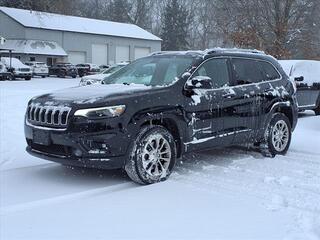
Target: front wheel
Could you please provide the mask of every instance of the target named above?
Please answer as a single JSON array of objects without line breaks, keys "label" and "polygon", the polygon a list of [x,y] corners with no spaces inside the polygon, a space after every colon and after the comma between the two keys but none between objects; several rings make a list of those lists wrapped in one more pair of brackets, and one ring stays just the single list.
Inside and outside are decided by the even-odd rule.
[{"label": "front wheel", "polygon": [[130,155],[125,165],[125,170],[130,178],[135,182],[141,184],[151,184],[166,180],[170,175],[176,160],[176,145],[173,137],[167,129],[161,126],[147,126],[142,128],[135,140],[130,147]]},{"label": "front wheel", "polygon": [[272,117],[266,130],[265,134],[264,141],[261,145],[262,154],[265,156],[269,157],[273,157],[278,154],[283,155],[287,152],[290,145],[292,132],[291,131],[291,125],[288,118],[282,113],[275,113]]}]

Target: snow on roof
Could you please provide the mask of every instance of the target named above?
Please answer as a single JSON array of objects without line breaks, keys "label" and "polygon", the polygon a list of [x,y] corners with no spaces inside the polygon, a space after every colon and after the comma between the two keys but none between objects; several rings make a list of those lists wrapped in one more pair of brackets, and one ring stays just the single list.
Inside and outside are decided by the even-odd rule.
[{"label": "snow on roof", "polygon": [[130,24],[107,21],[87,18],[63,15],[44,12],[34,11],[13,8],[1,7],[0,6],[0,10],[21,24],[26,27],[46,29],[55,30],[75,32],[114,36],[140,39],[153,40],[161,41],[161,39],[136,25]]},{"label": "snow on roof", "polygon": [[14,53],[35,54],[45,55],[60,56],[67,56],[67,54],[63,48],[57,43],[52,41],[34,40],[7,40],[3,46],[2,44],[2,49],[12,49],[13,54]]}]

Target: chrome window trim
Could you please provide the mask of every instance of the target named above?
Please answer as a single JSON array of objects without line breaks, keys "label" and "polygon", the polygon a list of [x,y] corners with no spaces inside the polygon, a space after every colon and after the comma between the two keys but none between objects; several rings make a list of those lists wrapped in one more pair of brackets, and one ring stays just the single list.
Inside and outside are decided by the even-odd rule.
[{"label": "chrome window trim", "polygon": [[[217,88],[207,89],[203,89],[201,90],[210,91],[215,90],[228,89],[236,87],[241,87],[255,85],[265,83],[269,83],[283,80],[283,76],[275,66],[274,64],[269,61],[261,59],[250,58],[242,57],[234,56],[236,57],[230,56],[217,56],[219,57],[215,57],[209,58],[202,62],[194,71],[191,75],[186,81],[192,79],[195,73],[202,65],[208,61],[215,59],[227,59],[232,60],[232,58],[237,58],[249,60],[260,61],[266,62],[272,65],[272,66],[278,73],[280,77],[281,78],[270,80],[262,81],[260,82],[247,84],[230,86]],[[185,81],[184,87],[185,91],[187,89],[186,87],[186,83]],[[231,75],[230,77],[232,77]]]}]

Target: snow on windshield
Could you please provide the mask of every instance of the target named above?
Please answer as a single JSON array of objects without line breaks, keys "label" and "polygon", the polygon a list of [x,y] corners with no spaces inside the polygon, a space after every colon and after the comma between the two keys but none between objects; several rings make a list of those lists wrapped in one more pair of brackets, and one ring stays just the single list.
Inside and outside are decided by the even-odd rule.
[{"label": "snow on windshield", "polygon": [[150,57],[141,59],[131,64],[130,64],[111,75],[104,80],[105,83],[140,84],[156,86],[161,86],[168,85],[174,82],[185,70],[191,66],[194,59],[191,57],[183,57],[173,56],[165,57]]}]

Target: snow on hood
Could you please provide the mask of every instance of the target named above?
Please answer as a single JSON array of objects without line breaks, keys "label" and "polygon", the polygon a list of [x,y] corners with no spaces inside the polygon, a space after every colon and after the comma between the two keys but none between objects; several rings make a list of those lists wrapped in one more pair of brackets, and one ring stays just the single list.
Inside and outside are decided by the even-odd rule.
[{"label": "snow on hood", "polygon": [[94,75],[89,75],[82,78],[84,80],[97,80],[101,81],[105,78],[109,76],[111,74],[96,74]]},{"label": "snow on hood", "polygon": [[121,94],[127,94],[150,89],[152,87],[146,85],[138,84],[132,84],[128,85],[120,84],[109,84],[107,85],[90,85],[86,86],[69,88],[57,91],[34,98],[33,101],[37,101],[46,100],[45,105],[47,104],[51,105],[62,104],[63,101],[65,105],[69,105],[70,103],[83,104],[88,104],[98,102],[99,100],[103,100],[109,97],[114,96]]},{"label": "snow on hood", "polygon": [[[19,59],[15,58],[11,58],[11,66],[14,68],[27,68],[29,69],[30,67],[22,63]],[[8,68],[10,65],[10,58],[8,57],[2,57],[1,59],[2,63],[6,65]]]}]

